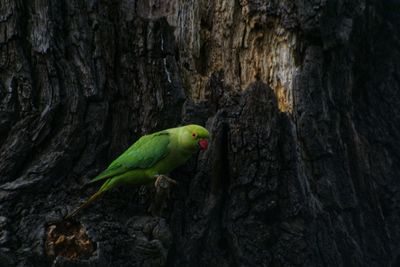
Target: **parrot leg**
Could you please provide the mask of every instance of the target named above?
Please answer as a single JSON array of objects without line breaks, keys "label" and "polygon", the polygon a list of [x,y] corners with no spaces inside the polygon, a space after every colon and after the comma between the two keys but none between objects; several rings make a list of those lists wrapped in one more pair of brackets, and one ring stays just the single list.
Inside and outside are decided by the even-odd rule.
[{"label": "parrot leg", "polygon": [[155,191],[154,199],[151,205],[148,210],[153,216],[157,216],[156,215],[160,216],[162,212],[165,207],[166,201],[170,196],[171,185],[177,185],[176,181],[164,175],[156,175],[155,187],[156,193]]}]

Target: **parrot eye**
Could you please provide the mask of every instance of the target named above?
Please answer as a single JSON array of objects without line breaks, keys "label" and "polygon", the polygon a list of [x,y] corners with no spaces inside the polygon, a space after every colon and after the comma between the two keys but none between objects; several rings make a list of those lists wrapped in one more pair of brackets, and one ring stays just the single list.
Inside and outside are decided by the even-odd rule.
[{"label": "parrot eye", "polygon": [[195,137],[196,137],[196,133],[192,133],[192,136]]}]

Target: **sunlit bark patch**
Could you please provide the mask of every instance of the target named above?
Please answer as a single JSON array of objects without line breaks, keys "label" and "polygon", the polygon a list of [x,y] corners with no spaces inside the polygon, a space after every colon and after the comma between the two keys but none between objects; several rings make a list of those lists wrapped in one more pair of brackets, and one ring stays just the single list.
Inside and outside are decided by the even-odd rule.
[{"label": "sunlit bark patch", "polygon": [[[180,76],[191,99],[200,102],[207,99],[207,86],[213,73],[222,72],[225,87],[238,91],[243,91],[256,81],[260,80],[271,87],[279,101],[279,108],[282,112],[291,113],[293,108],[293,80],[299,68],[299,63],[295,59],[296,52],[300,46],[294,20],[289,19],[288,14],[296,11],[285,10],[289,13],[271,15],[272,9],[256,1],[217,1],[212,5],[198,1],[194,3],[171,0],[162,5],[155,3],[149,6],[139,4],[138,8],[147,18],[165,16],[174,30],[175,41],[178,48]],[[289,3],[285,5],[290,9],[295,7]],[[168,70],[164,76],[169,77]]]}]

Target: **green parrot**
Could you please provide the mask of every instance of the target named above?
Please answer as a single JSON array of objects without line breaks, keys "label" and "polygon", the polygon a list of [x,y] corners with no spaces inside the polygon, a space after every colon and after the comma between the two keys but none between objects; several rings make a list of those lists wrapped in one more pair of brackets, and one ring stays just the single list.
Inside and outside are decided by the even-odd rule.
[{"label": "green parrot", "polygon": [[143,136],[130,147],[109,165],[107,169],[91,180],[89,183],[105,180],[101,188],[79,207],[65,217],[66,219],[76,215],[80,211],[102,195],[106,191],[123,184],[141,185],[154,182],[157,176],[170,173],[174,169],[183,164],[197,151],[207,149],[208,145],[209,133],[204,127],[197,125],[187,125],[185,126],[168,129]]}]

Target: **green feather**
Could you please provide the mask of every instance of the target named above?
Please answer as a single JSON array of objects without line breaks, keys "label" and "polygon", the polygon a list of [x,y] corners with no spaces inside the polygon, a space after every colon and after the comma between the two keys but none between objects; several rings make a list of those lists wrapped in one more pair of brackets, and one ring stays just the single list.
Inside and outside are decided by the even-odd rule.
[{"label": "green feather", "polygon": [[183,164],[196,152],[200,149],[199,140],[209,139],[209,134],[206,128],[196,125],[189,125],[176,128],[173,128],[143,136],[130,147],[126,151],[110,164],[108,168],[95,177],[90,183],[105,179],[107,179],[98,191],[78,208],[65,217],[69,218],[75,215],[81,210],[100,197],[107,191],[122,184],[137,184],[135,185],[145,184],[154,181],[155,175],[162,174],[167,174],[179,166]]},{"label": "green feather", "polygon": [[108,168],[90,181],[90,183],[107,178],[122,174],[129,171],[137,168],[144,169],[151,168],[155,164],[165,157],[168,153],[168,145],[170,142],[170,138],[169,133],[165,131],[161,131],[150,135],[146,135],[142,137],[129,148],[126,151],[110,164]]}]

